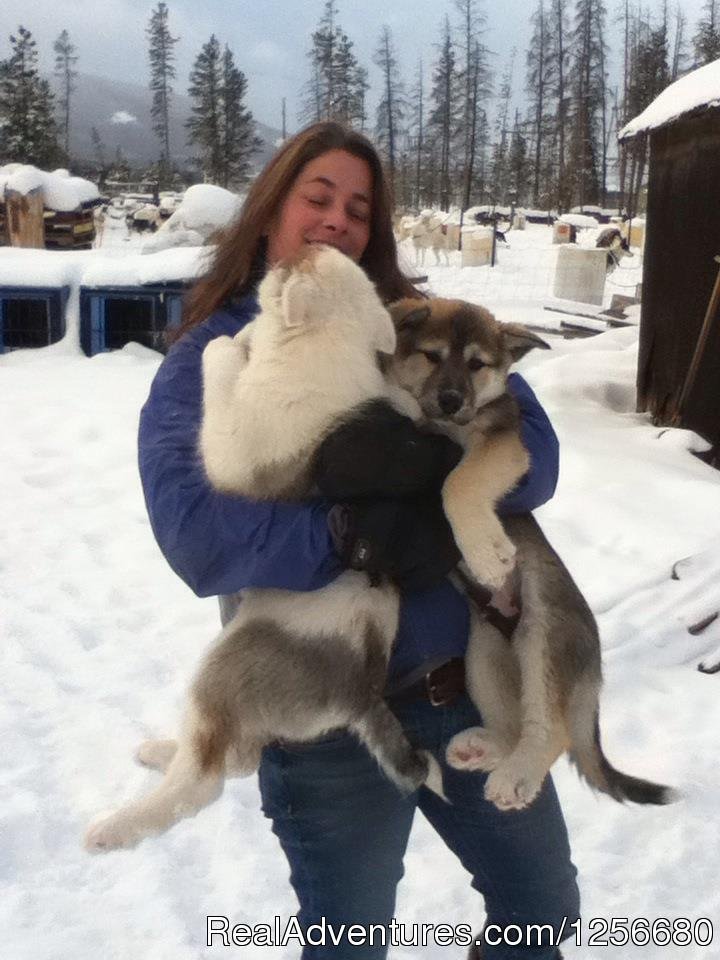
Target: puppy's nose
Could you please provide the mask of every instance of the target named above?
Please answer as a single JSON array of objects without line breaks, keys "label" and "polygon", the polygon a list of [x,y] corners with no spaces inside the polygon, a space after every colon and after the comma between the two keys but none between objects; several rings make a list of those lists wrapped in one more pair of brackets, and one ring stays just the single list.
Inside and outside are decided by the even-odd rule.
[{"label": "puppy's nose", "polygon": [[451,415],[455,413],[462,407],[463,401],[463,396],[459,391],[451,389],[443,390],[438,393],[438,403],[443,413],[447,415]]}]

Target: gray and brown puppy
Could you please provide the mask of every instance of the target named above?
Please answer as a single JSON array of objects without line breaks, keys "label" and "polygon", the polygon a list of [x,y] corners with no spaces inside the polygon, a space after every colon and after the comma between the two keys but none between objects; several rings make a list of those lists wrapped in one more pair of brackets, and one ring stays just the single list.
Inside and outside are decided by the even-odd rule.
[{"label": "gray and brown puppy", "polygon": [[487,310],[461,301],[404,300],[391,308],[398,336],[392,371],[395,381],[414,396],[425,415],[464,445],[466,454],[443,488],[444,505],[471,576],[487,586],[498,584],[486,571],[486,558],[506,557],[506,574],[515,561],[521,614],[510,644],[494,625],[475,618],[466,661],[469,693],[481,712],[485,726],[464,731],[451,740],[446,759],[455,768],[489,771],[485,796],[502,809],[522,808],[534,800],[553,762],[565,751],[591,785],[620,801],[661,804],[673,799],[669,788],[621,773],[610,764],[602,750],[599,731],[599,696],[602,680],[599,636],[594,617],[570,574],[530,514],[505,517],[502,527],[493,512],[496,504],[526,472],[529,459],[520,439],[518,406],[507,390],[507,374],[512,363],[534,347],[548,347],[541,339],[519,325],[499,324]]}]

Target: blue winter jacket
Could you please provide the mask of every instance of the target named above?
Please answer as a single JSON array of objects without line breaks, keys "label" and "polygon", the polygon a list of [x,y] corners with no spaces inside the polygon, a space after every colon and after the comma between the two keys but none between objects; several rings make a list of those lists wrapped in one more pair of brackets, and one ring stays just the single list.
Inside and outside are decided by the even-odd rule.
[{"label": "blue winter jacket", "polygon": [[[256,299],[250,295],[235,305],[221,310],[183,336],[169,351],[155,376],[148,399],[141,412],[139,432],[139,465],[148,513],[157,542],[172,568],[199,596],[231,594],[248,587],[311,591],[324,587],[344,569],[333,548],[326,521],[330,504],[320,498],[307,503],[257,502],[218,493],[210,487],[199,456],[197,444],[202,405],[201,353],[208,342],[219,335],[234,336],[258,311]],[[466,600],[448,580],[428,591],[402,596],[399,631],[390,668],[390,678],[412,679],[452,657],[464,655],[470,618]],[[501,506],[504,513],[527,512],[552,497],[558,477],[558,442],[552,426],[529,386],[518,374],[510,376],[510,388],[521,406],[523,439],[531,458],[531,469]]]}]

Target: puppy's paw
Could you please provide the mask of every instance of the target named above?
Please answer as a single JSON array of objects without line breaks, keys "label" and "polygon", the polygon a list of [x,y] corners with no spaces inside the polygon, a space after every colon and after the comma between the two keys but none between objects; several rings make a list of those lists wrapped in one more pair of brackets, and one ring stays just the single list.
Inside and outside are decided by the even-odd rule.
[{"label": "puppy's paw", "polygon": [[170,739],[147,739],[140,744],[135,753],[135,758],[137,762],[146,767],[164,772],[169,765],[177,750],[177,741]]},{"label": "puppy's paw", "polygon": [[228,402],[238,375],[247,362],[247,354],[242,344],[227,336],[220,336],[210,341],[204,349],[202,359],[204,397],[205,403],[223,403]]},{"label": "puppy's paw", "polygon": [[90,825],[84,837],[84,845],[86,850],[91,853],[102,853],[117,849],[128,849],[137,845],[146,833],[140,829],[138,824],[120,810],[109,816],[99,819]]},{"label": "puppy's paw", "polygon": [[484,524],[469,537],[466,532],[462,537],[462,542],[458,542],[466,564],[476,581],[494,591],[501,589],[514,569],[516,556],[516,547],[505,533],[499,522],[494,516],[491,521]]},{"label": "puppy's paw", "polygon": [[504,746],[486,729],[482,727],[474,727],[460,732],[451,739],[446,750],[446,759],[449,765],[456,769],[471,771],[479,770],[484,771],[492,771],[497,767],[506,753]]},{"label": "puppy's paw", "polygon": [[528,806],[538,794],[542,786],[543,778],[520,763],[511,758],[501,763],[489,775],[484,791],[485,798],[501,810],[519,810]]}]

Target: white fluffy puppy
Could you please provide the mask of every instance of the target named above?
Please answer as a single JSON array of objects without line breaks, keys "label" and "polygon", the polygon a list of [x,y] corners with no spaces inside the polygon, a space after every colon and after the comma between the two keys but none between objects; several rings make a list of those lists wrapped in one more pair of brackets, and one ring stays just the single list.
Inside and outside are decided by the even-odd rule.
[{"label": "white fluffy puppy", "polygon": [[377,353],[393,354],[396,338],[394,327],[370,280],[358,266],[332,247],[312,247],[294,263],[279,265],[269,273],[259,288],[260,315],[233,339],[222,336],[210,342],[203,353],[204,411],[200,448],[208,477],[217,489],[260,499],[306,495],[313,454],[323,439],[348,413],[369,400],[387,397],[395,407],[417,419],[420,408],[408,393],[388,385],[377,361]]}]

